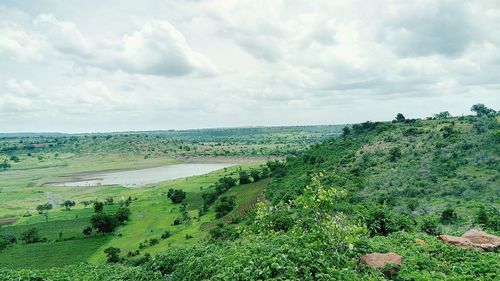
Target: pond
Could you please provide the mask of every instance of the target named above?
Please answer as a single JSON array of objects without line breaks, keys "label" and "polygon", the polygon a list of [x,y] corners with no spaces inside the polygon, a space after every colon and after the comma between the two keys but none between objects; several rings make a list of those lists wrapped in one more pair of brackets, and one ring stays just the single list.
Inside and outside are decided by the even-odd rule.
[{"label": "pond", "polygon": [[108,172],[96,173],[78,177],[76,180],[56,183],[51,183],[52,186],[88,186],[111,185],[119,185],[129,187],[141,187],[146,185],[163,181],[205,174],[217,170],[231,166],[234,164],[215,163],[217,164],[180,164],[142,169]]}]

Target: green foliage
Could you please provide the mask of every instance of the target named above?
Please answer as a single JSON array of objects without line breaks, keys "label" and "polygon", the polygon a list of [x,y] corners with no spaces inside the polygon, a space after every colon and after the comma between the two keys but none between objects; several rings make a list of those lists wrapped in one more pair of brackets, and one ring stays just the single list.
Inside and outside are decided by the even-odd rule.
[{"label": "green foliage", "polygon": [[89,236],[91,235],[93,230],[91,226],[88,226],[84,228],[82,232],[84,235]]},{"label": "green foliage", "polygon": [[180,203],[184,201],[186,197],[186,192],[180,189],[169,189],[167,195],[168,198],[175,204],[176,204]]},{"label": "green foliage", "polygon": [[215,207],[216,218],[221,218],[233,210],[236,205],[235,198],[234,196],[223,196],[221,197],[220,197]]},{"label": "green foliage", "polygon": [[40,242],[44,240],[41,237],[37,228],[29,228],[29,229],[21,233],[20,236],[19,240],[20,240],[27,244]]},{"label": "green foliage", "polygon": [[447,207],[441,214],[440,221],[441,223],[446,224],[450,224],[456,222],[458,218],[457,214],[456,214],[454,209],[450,207]]},{"label": "green foliage", "polygon": [[94,209],[95,213],[99,213],[103,212],[104,207],[104,203],[97,201],[95,201],[93,207],[94,205]]},{"label": "green foliage", "polygon": [[476,214],[474,219],[474,223],[479,225],[487,229],[489,229],[495,231],[500,231],[500,211],[496,208],[492,206],[481,206],[477,213]]},{"label": "green foliage", "polygon": [[130,208],[126,207],[119,207],[116,212],[115,215],[116,220],[120,223],[126,222],[129,218],[131,214]]},{"label": "green foliage", "polygon": [[65,200],[61,205],[61,206],[65,207],[66,210],[70,210],[70,208],[75,206],[76,205],[74,201],[69,200]]},{"label": "green foliage", "polygon": [[238,231],[233,227],[228,226],[224,226],[222,223],[217,225],[217,227],[215,227],[209,230],[209,234],[212,241],[231,241],[237,239],[240,235]]},{"label": "green foliage", "polygon": [[476,113],[477,116],[494,116],[496,113],[496,111],[492,109],[487,107],[483,104],[479,103],[480,104],[476,104],[471,107],[471,111]]},{"label": "green foliage", "polygon": [[402,113],[398,113],[395,118],[396,121],[399,122],[404,122],[406,119],[404,115]]},{"label": "green foliage", "polygon": [[113,247],[109,247],[104,250],[104,252],[107,257],[107,262],[110,263],[116,263],[120,261],[121,259],[119,255],[121,251],[119,248]]},{"label": "green foliage", "polygon": [[392,233],[399,231],[410,231],[414,229],[414,225],[415,223],[412,218],[406,215],[400,214],[396,214],[388,208],[384,206],[378,206],[369,208],[365,215],[361,219],[366,225],[368,229],[371,236],[379,235],[386,236]]},{"label": "green foliage", "polygon": [[242,184],[247,184],[251,182],[250,180],[250,176],[249,176],[248,172],[244,170],[239,172],[239,183]]},{"label": "green foliage", "polygon": [[434,216],[425,216],[423,217],[422,217],[419,223],[419,227],[421,231],[426,233],[426,234],[435,236],[441,234],[442,231],[440,226],[439,225],[439,218],[438,218]]},{"label": "green foliage", "polygon": [[100,212],[95,214],[91,217],[91,222],[92,226],[97,232],[105,234],[114,232],[114,230],[118,227],[119,223],[114,215],[110,215],[106,214]]},{"label": "green foliage", "polygon": [[33,281],[52,280],[56,281],[63,280],[77,280],[108,281],[120,281],[124,280],[145,281],[157,281],[164,280],[159,272],[155,272],[138,267],[129,267],[116,265],[112,264],[102,265],[78,264],[64,267],[54,267],[47,269],[40,270],[28,269],[16,270],[0,269],[0,280],[7,281],[22,281],[26,280]]}]

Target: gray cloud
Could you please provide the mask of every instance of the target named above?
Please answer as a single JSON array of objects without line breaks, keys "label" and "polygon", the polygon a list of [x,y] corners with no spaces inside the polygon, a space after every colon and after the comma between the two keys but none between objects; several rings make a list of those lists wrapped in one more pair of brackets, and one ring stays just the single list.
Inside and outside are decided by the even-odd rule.
[{"label": "gray cloud", "polygon": [[473,2],[441,1],[301,1],[192,1],[188,2],[152,1],[140,5],[132,1],[113,1],[102,4],[98,13],[92,10],[98,0],[90,0],[75,10],[72,4],[63,2],[55,6],[43,1],[30,6],[9,2],[0,8],[0,112],[4,121],[0,126],[0,130],[65,130],[69,131],[171,128],[353,122],[391,118],[395,111],[407,112],[409,116],[423,116],[444,110],[459,114],[467,112],[472,103],[482,102],[493,107],[500,107],[498,74],[500,70],[500,5],[497,1],[482,0]]}]

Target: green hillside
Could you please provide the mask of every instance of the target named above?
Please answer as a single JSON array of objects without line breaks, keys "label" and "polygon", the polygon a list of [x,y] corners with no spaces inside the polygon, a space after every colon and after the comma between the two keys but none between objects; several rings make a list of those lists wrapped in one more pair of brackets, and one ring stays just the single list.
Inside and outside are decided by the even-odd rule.
[{"label": "green hillside", "polygon": [[[108,246],[122,248],[116,264],[95,268],[97,276],[110,271],[110,278],[100,280],[122,280],[118,269],[123,268],[123,274],[140,278],[171,280],[497,280],[500,275],[500,252],[484,252],[474,248],[464,249],[439,241],[438,234],[459,235],[472,228],[481,229],[491,234],[500,235],[500,186],[498,182],[500,173],[500,119],[493,110],[475,115],[452,118],[442,113],[426,120],[404,119],[402,115],[392,122],[367,122],[344,128],[342,136],[327,139],[296,155],[290,155],[284,160],[269,161],[266,167],[254,165],[250,169],[258,168],[265,179],[246,184],[243,180],[246,174],[235,169],[211,173],[208,180],[202,176],[183,181],[168,182],[141,193],[131,206],[133,218],[125,225],[120,227],[115,237],[102,245],[88,261],[104,262],[107,258],[103,251]],[[29,276],[37,276],[44,280],[62,280],[66,276],[74,276],[88,265],[79,265],[50,270],[0,270],[0,278],[8,280],[28,280]],[[180,206],[162,202],[161,196],[171,187],[180,188],[188,192],[186,213],[192,220],[175,227],[171,222],[183,212]],[[394,252],[404,257],[401,266],[376,269],[363,265],[359,260],[364,254]],[[159,237],[166,229],[173,236],[149,245],[136,256],[125,254],[137,248],[139,243]],[[234,202],[229,213],[217,216],[219,206],[233,197]],[[241,184],[225,187],[225,179],[238,177]],[[208,193],[217,194],[213,201],[208,200]],[[210,184],[203,192],[199,185]]]}]

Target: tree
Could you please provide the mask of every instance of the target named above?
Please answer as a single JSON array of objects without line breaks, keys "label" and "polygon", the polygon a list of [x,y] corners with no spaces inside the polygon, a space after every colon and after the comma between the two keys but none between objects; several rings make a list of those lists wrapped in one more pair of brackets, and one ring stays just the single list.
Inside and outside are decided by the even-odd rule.
[{"label": "tree", "polygon": [[343,132],[342,136],[345,138],[349,135],[350,135],[351,131],[349,127],[347,126],[345,126],[342,130]]},{"label": "tree", "polygon": [[31,228],[21,233],[20,238],[20,240],[24,241],[27,244],[39,242],[42,240],[40,236],[37,228]]},{"label": "tree", "polygon": [[236,205],[234,196],[222,196],[219,200],[217,204],[215,206],[216,218],[221,218],[233,210],[235,206]]},{"label": "tree", "polygon": [[487,107],[483,104],[479,103],[480,104],[476,104],[471,107],[471,111],[476,113],[477,116],[488,116],[495,115],[496,113],[496,111],[492,109]]},{"label": "tree", "polygon": [[251,176],[254,182],[256,182],[260,180],[260,174],[258,170],[254,169],[253,168],[250,172],[250,176]]},{"label": "tree", "polygon": [[120,259],[119,255],[121,251],[119,248],[113,247],[109,247],[104,250],[104,252],[107,257],[107,262],[110,263],[116,263],[120,261]]},{"label": "tree", "polygon": [[405,117],[402,113],[398,113],[396,116],[396,121],[399,122],[403,122],[407,119]]},{"label": "tree", "polygon": [[36,209],[40,215],[41,214],[45,215],[46,221],[47,223],[48,221],[48,211],[52,209],[53,208],[52,204],[48,203],[44,203],[46,204],[38,205],[36,208]]},{"label": "tree", "polygon": [[91,226],[87,226],[87,227],[83,229],[82,233],[87,236],[90,236],[92,234],[92,230],[93,231]]},{"label": "tree", "polygon": [[250,183],[250,178],[247,172],[245,171],[240,171],[239,174],[239,180],[240,184],[245,184]]},{"label": "tree", "polygon": [[86,208],[93,203],[91,202],[93,201],[83,201],[80,203],[84,205],[84,208]]},{"label": "tree", "polygon": [[67,200],[66,200],[60,205],[63,206],[64,206],[66,210],[70,210],[71,207],[75,206],[75,201]]},{"label": "tree", "polygon": [[1,164],[0,162],[0,169],[2,170],[6,170],[10,168],[12,166],[6,161],[8,160],[4,160]]},{"label": "tree", "polygon": [[10,157],[10,160],[15,162],[16,163],[20,162],[20,160],[18,156],[14,155]]},{"label": "tree", "polygon": [[186,197],[186,192],[180,189],[169,189],[167,193],[167,197],[170,198],[173,203],[176,204],[180,203],[184,201]]},{"label": "tree", "polygon": [[440,219],[441,223],[446,224],[452,223],[456,221],[458,218],[453,208],[449,207],[447,207],[442,213]]},{"label": "tree", "polygon": [[94,214],[91,218],[91,223],[93,228],[97,230],[97,232],[105,234],[107,233],[111,233],[116,229],[119,224],[115,217],[115,216],[105,214],[101,212]]},{"label": "tree", "polygon": [[94,201],[94,209],[95,213],[99,213],[103,212],[104,204],[101,202],[96,201],[95,203]]},{"label": "tree", "polygon": [[128,220],[131,213],[130,209],[126,207],[119,207],[116,213],[115,212],[115,217],[119,223],[122,223]]},{"label": "tree", "polygon": [[445,111],[435,114],[434,115],[435,118],[438,119],[447,119],[451,117],[451,115],[448,111]]},{"label": "tree", "polygon": [[105,204],[108,205],[113,205],[114,203],[114,198],[110,196],[111,197],[106,197],[106,201]]}]

